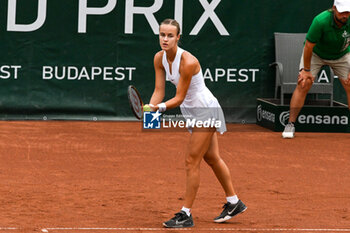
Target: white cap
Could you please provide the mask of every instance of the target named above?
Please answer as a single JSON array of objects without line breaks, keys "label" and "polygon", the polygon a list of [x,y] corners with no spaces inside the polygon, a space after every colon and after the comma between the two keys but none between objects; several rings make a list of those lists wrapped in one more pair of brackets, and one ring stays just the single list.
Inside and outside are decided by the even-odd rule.
[{"label": "white cap", "polygon": [[334,5],[337,9],[337,11],[341,13],[344,12],[350,12],[350,0],[334,0]]}]

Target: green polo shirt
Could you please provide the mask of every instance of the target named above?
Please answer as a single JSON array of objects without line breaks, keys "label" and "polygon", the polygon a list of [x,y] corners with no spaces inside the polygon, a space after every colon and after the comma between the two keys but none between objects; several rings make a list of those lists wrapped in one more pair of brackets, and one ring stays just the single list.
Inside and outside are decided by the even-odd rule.
[{"label": "green polo shirt", "polygon": [[340,28],[335,24],[333,16],[333,12],[330,10],[326,10],[315,17],[310,27],[306,37],[307,40],[312,43],[316,43],[313,52],[323,59],[330,60],[334,60],[339,58],[343,56],[350,51],[350,46],[349,48],[350,40],[350,18],[347,23],[347,24]]}]

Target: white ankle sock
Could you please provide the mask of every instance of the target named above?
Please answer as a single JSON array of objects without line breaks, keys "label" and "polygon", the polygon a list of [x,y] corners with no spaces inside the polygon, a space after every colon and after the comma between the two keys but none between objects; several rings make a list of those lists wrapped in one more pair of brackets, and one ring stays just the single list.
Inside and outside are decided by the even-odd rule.
[{"label": "white ankle sock", "polygon": [[232,204],[236,204],[239,200],[237,196],[238,195],[236,195],[232,196],[226,197],[227,202],[231,203]]},{"label": "white ankle sock", "polygon": [[187,208],[183,206],[181,210],[184,211],[189,217],[191,215],[190,211],[192,210],[189,208]]}]

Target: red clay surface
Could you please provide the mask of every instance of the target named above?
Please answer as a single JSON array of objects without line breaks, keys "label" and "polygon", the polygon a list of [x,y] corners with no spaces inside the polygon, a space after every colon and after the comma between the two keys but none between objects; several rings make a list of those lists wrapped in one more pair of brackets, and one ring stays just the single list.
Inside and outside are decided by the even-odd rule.
[{"label": "red clay surface", "polygon": [[[127,122],[15,121],[0,121],[0,232],[41,232],[43,228],[81,228],[72,230],[48,230],[48,232],[146,232],[166,231],[162,227],[162,222],[168,219],[182,207],[185,184],[184,158],[190,134],[183,132],[150,133],[141,131],[141,122]],[[203,161],[201,171],[201,185],[192,211],[196,226],[188,232],[219,232],[215,228],[222,230],[252,232],[264,232],[250,229],[278,229],[282,228],[295,229],[350,229],[350,135],[337,133],[297,133],[297,138],[290,140],[282,139],[281,134],[267,130],[255,125],[240,125],[228,124],[229,132],[219,136],[220,152],[230,169],[239,198],[243,200],[248,207],[247,211],[224,224],[217,224],[212,221],[220,212],[225,200],[224,193],[209,167]],[[121,230],[116,229],[92,230],[82,228],[134,228]],[[14,226],[15,230],[4,228]]]}]

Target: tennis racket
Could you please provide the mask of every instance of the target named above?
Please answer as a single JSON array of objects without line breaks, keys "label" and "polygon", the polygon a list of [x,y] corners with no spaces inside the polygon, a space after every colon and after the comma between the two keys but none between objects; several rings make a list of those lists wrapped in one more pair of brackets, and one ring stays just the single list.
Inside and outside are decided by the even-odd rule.
[{"label": "tennis racket", "polygon": [[136,88],[132,85],[130,85],[127,92],[128,94],[129,103],[132,111],[136,118],[140,120],[143,118],[143,103],[139,93]]}]

